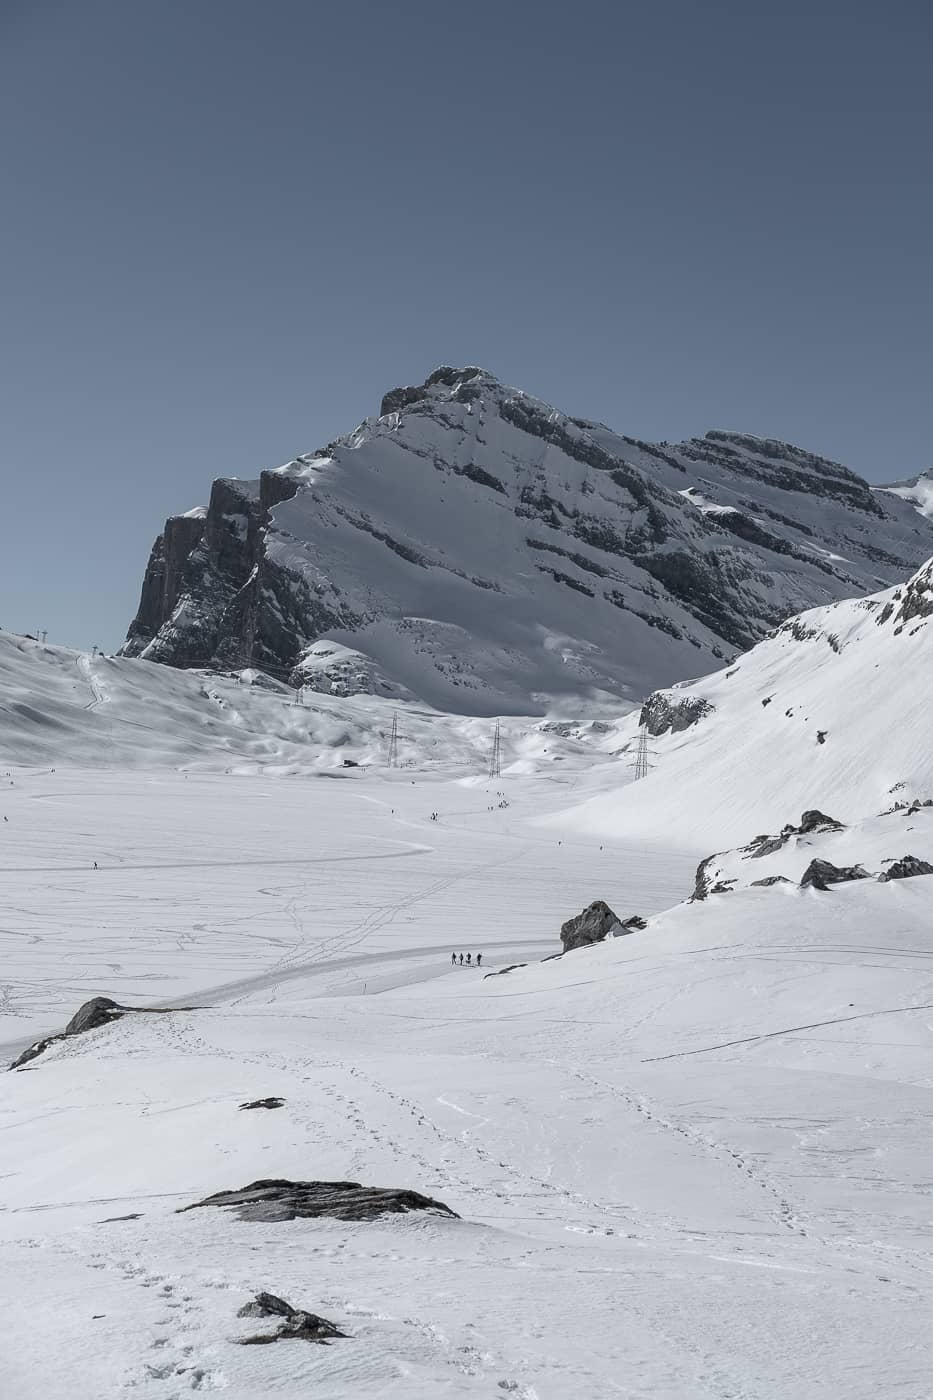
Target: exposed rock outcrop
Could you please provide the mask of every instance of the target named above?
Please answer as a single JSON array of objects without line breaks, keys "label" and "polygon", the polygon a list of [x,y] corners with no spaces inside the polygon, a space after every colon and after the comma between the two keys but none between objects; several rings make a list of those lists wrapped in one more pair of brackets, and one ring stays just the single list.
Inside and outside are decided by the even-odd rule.
[{"label": "exposed rock outcrop", "polygon": [[723,880],[715,878],[712,869],[713,865],[719,858],[719,853],[715,853],[701,862],[697,869],[694,890],[689,902],[706,900],[710,895],[730,892],[737,881],[733,878]]},{"label": "exposed rock outcrop", "polygon": [[346,1338],[347,1334],[330,1321],[316,1314],[296,1308],[276,1295],[264,1291],[257,1294],[253,1300],[238,1310],[237,1317],[262,1318],[272,1317],[282,1319],[275,1331],[258,1333],[238,1340],[240,1345],[262,1345],[284,1340],[302,1340],[327,1346],[333,1338]]},{"label": "exposed rock outcrop", "polygon": [[800,881],[800,888],[810,887],[825,892],[831,885],[870,878],[869,873],[860,866],[846,867],[838,867],[826,860],[815,859],[810,862]]},{"label": "exposed rock outcrop", "polygon": [[596,900],[579,915],[566,921],[561,928],[560,935],[564,953],[600,942],[622,926],[618,917],[604,901]]},{"label": "exposed rock outcrop", "polygon": [[442,1203],[412,1190],[368,1187],[350,1182],[296,1181],[285,1179],[261,1179],[239,1189],[222,1191],[179,1209],[178,1213],[209,1206],[233,1208],[240,1219],[253,1222],[276,1222],[325,1216],[348,1221],[371,1221],[383,1215],[425,1211],[457,1219],[456,1213]]},{"label": "exposed rock outcrop", "polygon": [[704,698],[688,696],[678,697],[675,691],[655,691],[643,704],[639,722],[653,738],[668,732],[678,733],[696,724],[707,715],[713,712],[713,706]]},{"label": "exposed rock outcrop", "polygon": [[239,1104],[240,1110],[266,1109],[270,1110],[284,1107],[285,1099],[275,1096],[272,1096]]},{"label": "exposed rock outcrop", "polygon": [[35,1043],[22,1053],[10,1066],[10,1070],[18,1069],[36,1058],[52,1045],[71,1037],[109,1023],[123,1016],[130,1009],[121,1006],[107,997],[98,996],[83,1004],[67,1024],[63,1032],[45,1038]]},{"label": "exposed rock outcrop", "polygon": [[910,855],[905,856],[892,862],[878,877],[880,882],[886,882],[924,875],[933,875],[933,864]]},{"label": "exposed rock outcrop", "polygon": [[[52,1045],[112,1022],[128,1014],[167,1014],[168,1008],[133,1008],[122,1006],[106,997],[98,996],[83,1004],[67,1024],[64,1031],[40,1040],[29,1047],[9,1066],[10,1071],[19,1069],[40,1055]],[[192,1007],[179,1009],[196,1009]]]},{"label": "exposed rock outcrop", "polygon": [[783,827],[778,835],[774,836],[766,834],[758,835],[743,849],[743,853],[752,858],[761,858],[775,853],[783,848],[792,837],[845,830],[843,824],[816,809],[811,809],[803,812],[799,826],[788,824]]}]

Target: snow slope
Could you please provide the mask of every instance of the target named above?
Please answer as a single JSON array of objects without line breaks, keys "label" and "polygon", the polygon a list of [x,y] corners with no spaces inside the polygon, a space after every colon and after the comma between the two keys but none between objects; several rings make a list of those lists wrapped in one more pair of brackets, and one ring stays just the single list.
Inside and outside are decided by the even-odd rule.
[{"label": "snow slope", "polygon": [[926,518],[933,517],[933,473],[925,472],[915,477],[878,488],[913,504],[917,511]]},{"label": "snow slope", "polygon": [[[846,468],[791,446],[738,433],[718,432],[674,446],[648,444],[565,414],[475,368],[441,368],[420,386],[388,393],[379,414],[345,437],[252,481],[217,480],[206,518],[171,518],[154,548],[125,652],[177,665],[260,666],[283,677],[302,673],[325,689],[328,670],[308,654],[318,640],[340,643],[368,657],[363,689],[407,690],[438,709],[474,714],[541,713],[558,697],[607,693],[630,701],[745,649],[793,612],[893,584],[933,552],[933,523],[895,494],[877,492]],[[338,663],[341,689],[348,671]]]},{"label": "snow slope", "polygon": [[900,802],[933,797],[933,748],[930,743],[930,698],[933,688],[933,560],[906,584],[868,598],[839,603],[795,617],[727,669],[650,697],[643,713],[651,730],[652,772],[636,785],[596,794],[580,805],[570,818],[580,832],[625,836],[644,831],[668,833],[673,842],[701,834],[711,850],[748,841],[757,833],[773,833],[815,807],[846,823],[877,815]]},{"label": "snow slope", "polygon": [[[488,768],[494,725],[487,719],[439,713],[396,694],[344,696],[336,682],[334,695],[307,688],[300,693],[253,670],[224,674],[184,671],[127,658],[85,654],[51,646],[0,630],[0,763],[23,766],[89,766],[121,769],[179,767],[191,770],[285,773],[344,773],[344,764],[385,765],[393,715],[399,719],[399,763],[427,772],[484,773]],[[503,766],[518,774],[564,765],[575,768],[606,760],[616,747],[618,707],[566,705],[548,719],[515,717],[501,722]],[[339,663],[357,674],[365,659],[341,647]]]},{"label": "snow slope", "polygon": [[[199,988],[199,1009],[125,1020],[61,1044],[0,1083],[4,1157],[0,1239],[1,1389],[19,1400],[75,1400],[222,1392],[237,1400],[516,1396],[516,1400],[868,1400],[928,1397],[933,1358],[927,1309],[932,1257],[929,1160],[933,986],[926,881],[861,882],[832,891],[746,890],[658,915],[644,932],[498,977],[450,967],[446,948],[486,943],[492,967],[557,942],[558,921],[592,893],[648,913],[677,898],[697,852],[600,844],[530,824],[553,784],[536,777],[509,809],[492,811],[463,783],[385,787],[240,777],[96,773],[17,780],[6,840],[4,969],[57,1023],[86,993]],[[215,1210],[174,1213],[211,1192],[278,1175],[409,1186],[442,1199],[462,1217],[248,1224]],[[261,1288],[325,1315],[351,1336],[331,1346],[240,1347],[239,1307]],[[14,872],[67,840],[111,852],[108,870],[77,876],[66,868],[25,889]],[[338,848],[368,858],[357,865],[254,869],[258,806],[267,848]],[[385,842],[417,842],[411,859],[378,861]],[[204,841],[241,866],[194,865]],[[241,1111],[239,1104],[274,1093],[286,1101],[279,1111]],[[239,985],[211,994],[206,982],[235,976],[235,950],[242,950]],[[263,939],[282,940],[270,963]]]}]

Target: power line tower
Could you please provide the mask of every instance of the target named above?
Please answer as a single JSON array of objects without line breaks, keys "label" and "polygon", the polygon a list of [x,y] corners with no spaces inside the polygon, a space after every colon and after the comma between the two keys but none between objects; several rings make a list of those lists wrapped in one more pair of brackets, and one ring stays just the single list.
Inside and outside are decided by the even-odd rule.
[{"label": "power line tower", "polygon": [[634,777],[636,781],[646,777],[652,766],[649,762],[649,755],[653,753],[648,747],[648,732],[646,726],[641,726],[638,733],[638,744],[633,765],[634,771]]},{"label": "power line tower", "polygon": [[388,748],[387,765],[390,769],[399,767],[398,741],[398,718],[396,713],[393,713],[392,725]]},{"label": "power line tower", "polygon": [[500,778],[501,774],[501,746],[500,723],[497,719],[495,729],[492,752],[490,757],[489,772],[490,779]]}]

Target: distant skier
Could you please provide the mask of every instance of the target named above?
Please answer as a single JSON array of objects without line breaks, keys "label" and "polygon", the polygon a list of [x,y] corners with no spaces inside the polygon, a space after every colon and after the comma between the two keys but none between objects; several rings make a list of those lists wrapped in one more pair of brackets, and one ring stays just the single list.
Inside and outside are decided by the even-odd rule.
[{"label": "distant skier", "polygon": [[463,953],[459,953],[459,965],[463,965],[464,961],[464,957]]},{"label": "distant skier", "polygon": [[476,956],[476,965],[477,967],[481,966],[482,960],[482,954],[478,952]]},{"label": "distant skier", "polygon": [[457,955],[455,951],[451,955],[451,961],[453,965],[456,965],[457,959]]},{"label": "distant skier", "polygon": [[96,859],[93,863],[93,867],[96,871],[99,868]]},{"label": "distant skier", "polygon": [[468,952],[466,956],[466,961],[467,965],[471,965],[471,961],[472,955]]}]

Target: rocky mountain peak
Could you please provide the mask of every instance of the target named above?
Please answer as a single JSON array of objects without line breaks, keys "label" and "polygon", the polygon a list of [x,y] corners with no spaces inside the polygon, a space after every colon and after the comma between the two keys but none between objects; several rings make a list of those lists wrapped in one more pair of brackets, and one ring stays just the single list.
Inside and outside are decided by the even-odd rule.
[{"label": "rocky mountain peak", "polygon": [[498,385],[496,377],[480,367],[472,366],[457,368],[444,365],[434,370],[421,385],[398,387],[387,392],[383,397],[380,410],[381,417],[397,412],[411,405],[432,398],[457,398],[467,403],[477,397],[481,386],[476,381],[483,381],[486,386]]},{"label": "rocky mountain peak", "polygon": [[367,419],[351,433],[253,481],[217,480],[206,512],[172,518],[156,542],[123,653],[180,666],[258,667],[295,684],[410,695],[459,713],[541,713],[557,696],[607,694],[635,701],[654,689],[703,672],[747,648],[802,609],[892,585],[933,553],[933,524],[897,495],[876,491],[848,469],[774,440],[718,431],[682,444],[652,444],[564,412],[502,383],[486,369],[444,365],[418,385],[395,388],[383,398],[381,416]]}]

